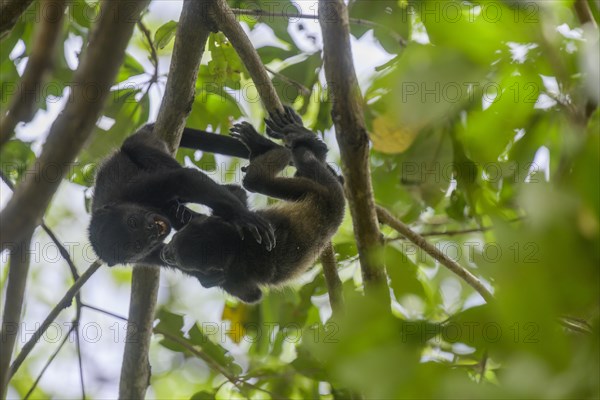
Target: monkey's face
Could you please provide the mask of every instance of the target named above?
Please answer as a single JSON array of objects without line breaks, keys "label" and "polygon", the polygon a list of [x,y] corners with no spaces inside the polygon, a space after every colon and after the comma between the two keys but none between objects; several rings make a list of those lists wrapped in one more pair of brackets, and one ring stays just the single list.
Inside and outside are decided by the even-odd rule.
[{"label": "monkey's face", "polygon": [[172,230],[168,219],[153,211],[145,208],[133,205],[110,205],[102,208],[93,213],[90,228],[90,240],[94,249],[98,255],[102,259],[110,266],[120,263],[132,263],[141,260],[159,245]]}]

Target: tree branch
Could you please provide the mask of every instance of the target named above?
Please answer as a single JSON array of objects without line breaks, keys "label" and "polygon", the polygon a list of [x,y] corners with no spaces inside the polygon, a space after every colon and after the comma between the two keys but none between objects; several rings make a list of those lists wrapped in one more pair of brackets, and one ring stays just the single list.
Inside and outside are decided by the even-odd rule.
[{"label": "tree branch", "polygon": [[155,133],[162,137],[167,143],[172,154],[176,153],[187,117],[190,112],[194,101],[196,80],[201,59],[210,31],[209,23],[201,23],[207,19],[204,2],[194,2],[190,0],[185,0],[177,30],[167,84],[155,126]]},{"label": "tree branch", "polygon": [[25,344],[20,352],[11,365],[10,372],[10,378],[14,375],[26,358],[36,345],[38,341],[62,310],[70,306],[73,300],[73,299],[82,287],[101,266],[103,264],[98,260],[93,263],[90,266],[85,272],[71,287],[63,296],[61,300],[57,304],[51,311],[46,318],[32,336],[30,340]]},{"label": "tree branch", "polygon": [[52,125],[41,155],[36,164],[26,173],[24,179],[7,205],[0,215],[2,222],[0,229],[0,249],[4,249],[11,242],[18,242],[26,232],[38,223],[61,181],[54,175],[49,180],[48,169],[64,176],[91,133],[124,57],[125,50],[133,31],[134,25],[141,11],[147,4],[149,0],[139,0],[124,2],[105,0],[102,4],[102,11],[90,37],[90,42],[85,51],[74,77],[70,96],[64,109]]},{"label": "tree branch", "polygon": [[333,246],[330,242],[325,249],[321,257],[321,262],[325,279],[327,285],[330,303],[334,317],[341,314],[344,309],[344,301],[342,291],[342,282],[338,275],[335,254]]},{"label": "tree branch", "polygon": [[340,149],[344,177],[346,182],[347,196],[353,221],[354,231],[359,253],[362,273],[366,291],[374,291],[386,285],[385,266],[369,254],[381,245],[381,236],[378,225],[370,176],[369,153],[369,143],[362,108],[362,100],[352,59],[349,35],[347,10],[343,0],[319,0],[319,20],[323,34],[325,75],[333,101],[332,116]]},{"label": "tree branch", "polygon": [[579,20],[582,25],[587,23],[591,24],[594,28],[598,27],[597,23],[594,17],[587,0],[576,0],[574,3],[574,7]]},{"label": "tree branch", "polygon": [[28,59],[27,65],[21,80],[18,93],[12,99],[11,104],[0,124],[0,149],[10,139],[17,124],[22,121],[27,122],[31,121],[36,111],[35,104],[37,98],[40,94],[46,71],[50,68],[55,52],[58,37],[61,32],[63,19],[66,7],[66,0],[45,0],[40,2],[41,7],[37,17],[41,20],[37,25],[31,53]]},{"label": "tree branch", "polygon": [[18,19],[23,13],[30,5],[34,0],[2,0],[0,3],[0,39],[2,39],[14,26],[17,22]]},{"label": "tree branch", "polygon": [[29,249],[33,230],[25,235],[21,242],[16,245],[10,252],[10,260],[6,293],[2,323],[0,347],[0,353],[2,356],[0,360],[0,399],[5,399],[10,375],[9,367],[19,330],[23,305],[26,284],[30,261],[30,253]]},{"label": "tree branch", "polygon": [[308,96],[312,93],[311,92],[308,88],[299,82],[294,80],[279,72],[265,66],[265,70],[273,75],[279,79],[285,82],[294,86],[300,91],[303,96]]},{"label": "tree branch", "polygon": [[150,60],[152,64],[154,69],[153,74],[150,80],[150,87],[158,81],[159,61],[157,51],[152,39],[151,34],[149,30],[141,20],[136,24],[144,36],[148,45],[150,52]]},{"label": "tree branch", "polygon": [[481,282],[481,281],[470,272],[449,258],[433,245],[427,242],[425,238],[413,231],[406,225],[382,207],[377,206],[377,215],[380,222],[389,226],[397,231],[417,246],[425,251],[437,261],[462,279],[473,288],[488,302],[493,301],[493,295]]},{"label": "tree branch", "polygon": [[235,17],[235,15],[225,0],[215,0],[214,6],[215,18],[219,29],[224,33],[244,63],[256,87],[265,108],[271,112],[275,110],[283,111],[283,107],[273,86],[266,70],[255,48],[239,23]]},{"label": "tree branch", "polygon": [[[210,32],[208,23],[202,23],[208,19],[203,13],[205,9],[204,2],[192,0],[185,0],[177,30],[166,89],[155,125],[154,132],[166,141],[172,154],[176,152],[188,114],[191,110],[194,99],[194,90],[201,58]],[[126,342],[123,358],[119,391],[119,398],[144,398],[150,379],[151,371],[148,355],[160,276],[159,268],[136,266],[133,271],[132,284],[127,331],[127,337],[133,339]]]}]

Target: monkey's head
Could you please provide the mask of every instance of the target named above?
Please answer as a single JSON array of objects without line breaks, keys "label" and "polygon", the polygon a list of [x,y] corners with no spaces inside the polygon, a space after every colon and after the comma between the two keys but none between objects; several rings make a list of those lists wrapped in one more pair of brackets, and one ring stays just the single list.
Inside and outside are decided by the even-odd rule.
[{"label": "monkey's head", "polygon": [[97,255],[110,266],[125,263],[133,263],[141,260],[159,245],[171,231],[171,227],[167,218],[151,210],[131,204],[112,204],[93,211],[89,229],[89,238],[93,248]]}]

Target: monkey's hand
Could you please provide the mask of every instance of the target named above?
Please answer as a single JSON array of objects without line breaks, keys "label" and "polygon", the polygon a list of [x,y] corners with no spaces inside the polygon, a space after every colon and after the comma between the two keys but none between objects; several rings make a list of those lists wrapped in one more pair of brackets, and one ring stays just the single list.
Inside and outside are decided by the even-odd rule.
[{"label": "monkey's hand", "polygon": [[165,209],[168,216],[175,229],[180,229],[188,223],[194,218],[201,215],[201,214],[195,212],[186,207],[184,204],[177,200],[173,200],[168,203]]},{"label": "monkey's hand", "polygon": [[269,119],[264,119],[267,126],[266,132],[268,136],[286,141],[293,138],[306,135],[314,136],[314,134],[303,126],[303,123],[299,115],[289,106],[285,106],[283,112],[278,111],[269,113]]},{"label": "monkey's hand", "polygon": [[231,217],[230,216],[227,220],[236,230],[242,239],[244,241],[244,230],[250,231],[256,241],[260,244],[264,244],[267,251],[271,251],[276,245],[276,239],[274,229],[270,223],[258,214],[248,211],[248,212]]},{"label": "monkey's hand", "polygon": [[230,130],[230,135],[241,142],[250,152],[250,160],[255,158],[278,146],[278,145],[259,134],[252,125],[247,122],[243,122],[233,126]]},{"label": "monkey's hand", "polygon": [[284,106],[284,112],[278,112],[270,113],[270,118],[265,120],[267,127],[266,133],[271,137],[283,140],[286,146],[293,149],[295,146],[304,145],[308,147],[316,154],[318,158],[324,158],[328,150],[326,144],[321,141],[315,134],[303,126],[300,116],[289,106]]}]

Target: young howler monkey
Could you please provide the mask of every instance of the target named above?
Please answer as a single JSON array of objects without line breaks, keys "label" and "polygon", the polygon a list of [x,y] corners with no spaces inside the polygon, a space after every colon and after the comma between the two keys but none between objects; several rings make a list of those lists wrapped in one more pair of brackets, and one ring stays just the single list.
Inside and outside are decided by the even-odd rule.
[{"label": "young howler monkey", "polygon": [[[246,302],[257,302],[262,296],[260,285],[279,285],[303,272],[313,264],[342,222],[345,203],[341,180],[325,162],[327,147],[316,135],[303,127],[300,117],[289,107],[282,113],[272,114],[267,123],[267,134],[273,138],[282,139],[286,147],[281,146],[263,137],[247,122],[232,127],[232,135],[243,143],[250,151],[250,164],[246,167],[243,185],[246,190],[263,194],[286,201],[257,211],[275,228],[277,246],[270,252],[253,242],[242,242],[230,225],[218,216],[193,219],[164,246],[161,257],[167,265],[176,267],[189,274],[198,277],[205,288],[211,285],[222,287],[226,291]],[[296,175],[291,178],[277,176],[292,160],[297,170]]]},{"label": "young howler monkey", "polygon": [[[110,266],[120,263],[145,263],[153,265],[164,265],[159,256],[164,239],[172,228],[180,229],[197,214],[186,208],[182,203],[201,203],[211,208],[215,216],[221,217],[224,223],[243,239],[243,230],[250,231],[258,243],[268,251],[275,246],[274,230],[265,218],[248,210],[246,203],[246,193],[241,187],[233,185],[219,185],[199,170],[183,167],[168,153],[166,143],[152,134],[153,124],[148,124],[125,140],[120,149],[104,161],[97,173],[92,205],[92,215],[89,230],[90,241],[97,255]],[[232,139],[191,129],[192,133],[184,138],[187,145],[198,144],[198,135],[209,140],[206,147],[214,151],[226,146],[230,151],[244,157],[244,149],[231,145]],[[192,146],[200,149],[204,146]]]}]

